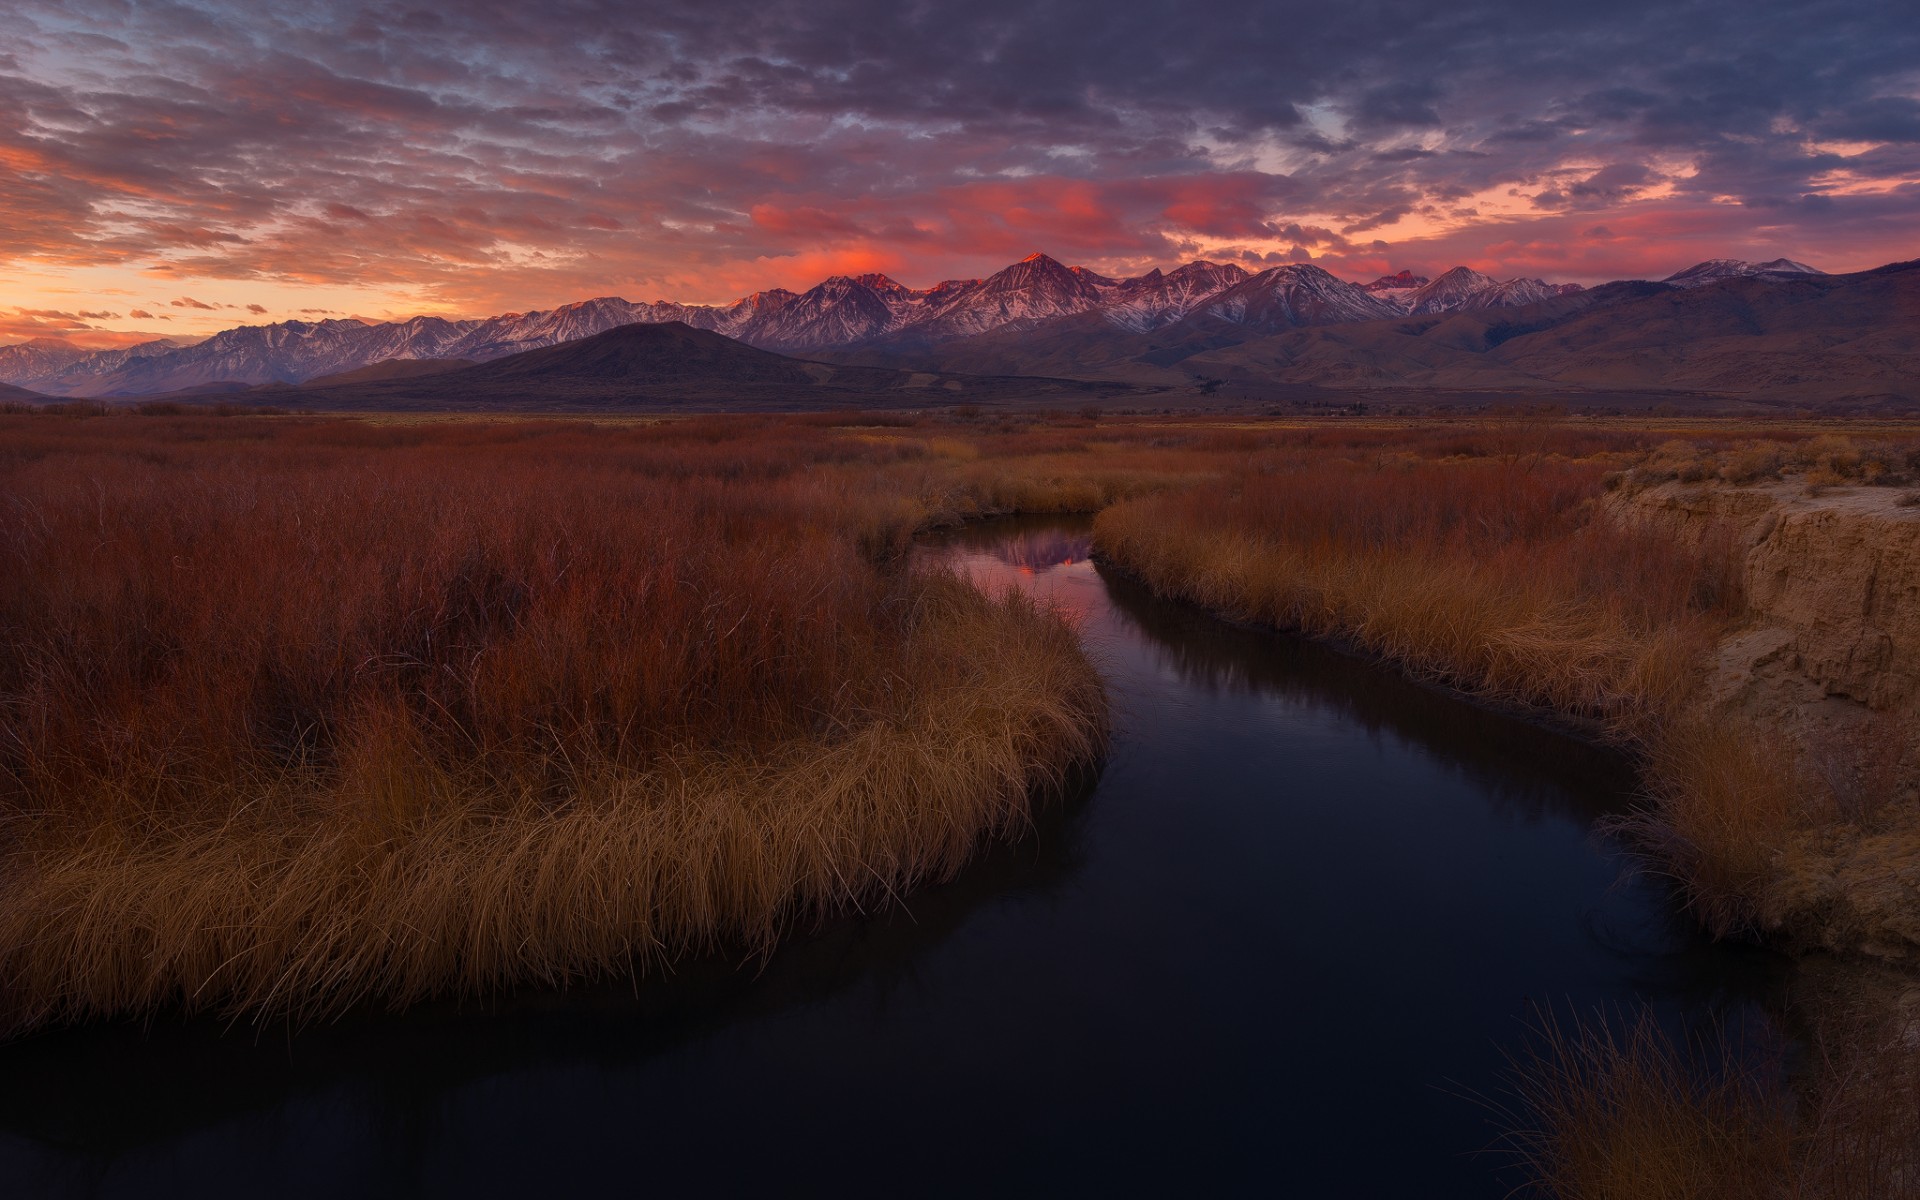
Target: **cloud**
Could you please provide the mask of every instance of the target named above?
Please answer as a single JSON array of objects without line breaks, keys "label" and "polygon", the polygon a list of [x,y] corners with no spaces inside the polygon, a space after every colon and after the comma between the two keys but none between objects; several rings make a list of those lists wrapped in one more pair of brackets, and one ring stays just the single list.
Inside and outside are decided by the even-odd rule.
[{"label": "cloud", "polygon": [[256,303],[251,303],[245,306],[247,311],[256,314],[265,314],[269,311],[266,307]]},{"label": "cloud", "polygon": [[47,309],[17,307],[0,310],[0,342],[8,342],[47,338],[107,345],[133,340],[111,331],[103,331],[92,321],[112,318],[115,314],[107,314]]},{"label": "cloud", "polygon": [[[1267,0],[1218,0],[1199,13],[1171,0],[981,0],[964,6],[872,0],[718,0],[641,13],[611,0],[384,12],[341,0],[304,5],[125,5],[118,0],[23,0],[0,71],[0,271],[117,271],[193,291],[241,280],[277,312],[318,303],[486,314],[609,293],[711,301],[865,262],[921,282],[985,273],[1036,248],[1115,271],[1209,250],[1368,266],[1456,248],[1496,275],[1538,270],[1553,239],[1567,239],[1559,270],[1593,280],[1629,272],[1645,253],[1670,259],[1702,248],[1701,213],[1712,213],[1723,245],[1853,267],[1909,255],[1920,154],[1920,27],[1902,7],[1831,0],[1538,1],[1521,22],[1495,0],[1369,0],[1276,8]],[[68,304],[51,291],[20,303]],[[1598,223],[1618,236],[1579,239]],[[169,308],[212,311],[184,296]]]},{"label": "cloud", "polygon": [[215,305],[202,302],[189,297],[183,297],[170,302],[170,307],[185,308],[212,311],[216,309]]}]

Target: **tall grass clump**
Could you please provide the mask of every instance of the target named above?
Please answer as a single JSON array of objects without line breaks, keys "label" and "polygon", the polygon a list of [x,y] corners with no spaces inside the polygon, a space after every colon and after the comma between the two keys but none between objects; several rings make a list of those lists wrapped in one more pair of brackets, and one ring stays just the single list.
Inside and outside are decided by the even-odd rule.
[{"label": "tall grass clump", "polygon": [[1673,715],[1645,740],[1646,772],[1651,804],[1612,823],[1610,827],[1650,853],[1659,870],[1679,885],[1697,919],[1715,936],[1750,935],[1762,931],[1770,896],[1783,876],[1781,858],[1796,839],[1824,816],[1819,810],[1825,790],[1781,737],[1768,737],[1751,726],[1698,712]]},{"label": "tall grass clump", "polygon": [[1544,1017],[1511,1062],[1512,1105],[1497,1105],[1509,1127],[1508,1142],[1534,1192],[1566,1200],[1872,1200],[1920,1193],[1920,1078],[1907,1021],[1876,999],[1861,1007],[1856,986],[1854,1001],[1817,1001],[1813,1052],[1788,1075],[1770,1037],[1754,1046],[1728,1035],[1672,1034],[1646,1010],[1630,1016]]},{"label": "tall grass clump", "polygon": [[1648,1012],[1627,1019],[1544,1017],[1513,1061],[1511,1081],[1518,1104],[1508,1141],[1536,1189],[1559,1200],[1758,1200],[1791,1197],[1795,1147],[1789,1114],[1766,1066],[1725,1039],[1674,1038]]},{"label": "tall grass clump", "polygon": [[1060,617],[1012,597],[990,598],[890,554],[921,513],[860,483],[912,455],[817,427],[688,422],[624,432],[537,424],[406,427],[296,420],[229,431],[200,418],[112,416],[19,430],[0,467],[0,1015],[13,1030],[96,1015],[178,1009],[317,1017],[366,1000],[386,1003],[647,967],[688,951],[762,947],[792,924],[955,871],[982,838],[1020,828],[1031,797],[1097,751],[1105,714],[1098,681]]}]

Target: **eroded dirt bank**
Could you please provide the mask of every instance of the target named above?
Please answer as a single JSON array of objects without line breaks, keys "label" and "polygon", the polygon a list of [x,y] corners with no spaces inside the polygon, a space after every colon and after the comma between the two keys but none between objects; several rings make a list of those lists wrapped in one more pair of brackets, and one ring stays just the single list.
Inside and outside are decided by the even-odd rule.
[{"label": "eroded dirt bank", "polygon": [[1743,487],[1674,483],[1609,495],[1606,508],[1617,521],[1653,527],[1692,543],[1724,545],[1733,581],[1745,595],[1748,618],[1721,641],[1703,693],[1712,716],[1741,729],[1793,776],[1806,808],[1793,841],[1781,850],[1760,907],[1763,925],[1837,952],[1920,962],[1920,721],[1920,510],[1893,488],[1839,488],[1813,496],[1794,482]]}]

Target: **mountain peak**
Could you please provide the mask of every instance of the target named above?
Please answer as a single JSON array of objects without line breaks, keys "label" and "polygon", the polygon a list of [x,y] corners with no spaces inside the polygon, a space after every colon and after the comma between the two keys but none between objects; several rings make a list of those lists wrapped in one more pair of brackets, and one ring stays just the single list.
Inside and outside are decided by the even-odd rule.
[{"label": "mountain peak", "polygon": [[997,272],[986,281],[988,286],[997,288],[1038,286],[1071,290],[1085,290],[1090,296],[1095,290],[1090,280],[1091,273],[1068,267],[1043,253],[1036,253]]},{"label": "mountain peak", "polygon": [[1272,267],[1239,282],[1207,299],[1195,312],[1209,319],[1247,326],[1270,334],[1305,325],[1384,318],[1398,315],[1394,306],[1310,263],[1291,263]]},{"label": "mountain peak", "polygon": [[1675,273],[1662,281],[1678,286],[1688,287],[1746,277],[1758,277],[1776,280],[1801,276],[1815,276],[1826,274],[1812,266],[1782,257],[1769,262],[1757,263],[1734,259],[1715,259],[1702,261]]},{"label": "mountain peak", "polygon": [[1432,281],[1429,278],[1415,275],[1411,270],[1403,268],[1396,273],[1383,276],[1363,286],[1365,290],[1372,292],[1388,290],[1409,290],[1424,286]]},{"label": "mountain peak", "polygon": [[1758,270],[1765,273],[1822,275],[1826,273],[1807,264],[1781,257],[1767,262],[1755,264]]},{"label": "mountain peak", "polygon": [[744,308],[750,311],[760,311],[779,307],[798,298],[797,294],[783,288],[775,288],[753,293],[734,302],[733,308]]},{"label": "mountain peak", "polygon": [[1264,279],[1279,281],[1310,281],[1317,284],[1326,281],[1340,282],[1345,286],[1354,286],[1340,281],[1324,268],[1312,263],[1286,263],[1265,270],[1250,278],[1254,280]]},{"label": "mountain peak", "polygon": [[1237,282],[1248,277],[1248,272],[1236,264],[1221,264],[1206,260],[1194,260],[1177,268],[1168,274],[1168,278],[1181,279],[1223,279]]},{"label": "mountain peak", "polygon": [[866,273],[852,277],[852,281],[878,293],[889,294],[912,291],[883,273]]},{"label": "mountain peak", "polygon": [[1074,266],[1066,268],[1070,273],[1083,280],[1091,283],[1099,287],[1111,287],[1117,285],[1118,281],[1102,275],[1083,266]]},{"label": "mountain peak", "polygon": [[1496,283],[1493,279],[1469,267],[1462,265],[1449,269],[1431,282],[1438,283],[1462,284],[1467,283],[1483,285]]}]

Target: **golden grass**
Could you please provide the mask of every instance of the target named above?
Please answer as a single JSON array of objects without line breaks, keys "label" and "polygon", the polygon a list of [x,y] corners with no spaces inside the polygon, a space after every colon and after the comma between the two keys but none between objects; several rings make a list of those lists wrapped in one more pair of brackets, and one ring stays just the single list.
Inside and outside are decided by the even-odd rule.
[{"label": "golden grass", "polygon": [[1510,1137],[1535,1185],[1561,1200],[1755,1200],[1788,1196],[1794,1148],[1789,1116],[1768,1076],[1726,1044],[1676,1043],[1644,1012],[1630,1021],[1542,1019],[1536,1035],[1515,1058],[1512,1080],[1523,1113]]},{"label": "golden grass", "polygon": [[[1621,528],[1601,516],[1600,494],[1623,479],[1748,482],[1798,470],[1814,488],[1832,480],[1901,483],[1911,442],[1861,443],[1827,434],[1800,441],[1578,445],[1560,434],[1496,429],[1392,435],[1257,447],[1214,482],[1115,504],[1096,518],[1096,550],[1161,592],[1238,619],[1331,638],[1484,698],[1586,717],[1642,754],[1651,805],[1621,824],[1680,885],[1702,922],[1717,934],[1757,934],[1810,915],[1830,948],[1853,951],[1869,936],[1920,942],[1920,919],[1905,915],[1916,820],[1886,804],[1888,770],[1873,771],[1874,755],[1851,755],[1839,777],[1865,781],[1847,795],[1781,736],[1700,707],[1697,690],[1708,655],[1744,615],[1726,547]],[[1563,1199],[1854,1197],[1920,1194],[1920,1075],[1904,1000],[1864,1027],[1816,1034],[1817,1065],[1789,1092],[1775,1073],[1747,1071],[1727,1048],[1674,1044],[1645,1014],[1621,1028],[1602,1022],[1551,1025],[1515,1072],[1526,1120],[1516,1136],[1536,1186]],[[1907,733],[1867,728],[1861,737],[1897,750]]]},{"label": "golden grass", "polygon": [[[951,421],[860,414],[646,421],[129,417],[97,407],[0,419],[0,717],[0,979],[14,1028],[99,1014],[185,1008],[312,1018],[351,1005],[653,967],[689,951],[758,951],[791,926],[955,871],[981,839],[1020,828],[1031,796],[1097,750],[1105,715],[1098,684],[1058,617],[904,568],[915,530],[984,514],[1096,510],[1099,551],[1165,592],[1233,617],[1343,640],[1423,676],[1497,700],[1586,718],[1645,753],[1658,807],[1635,824],[1718,931],[1753,930],[1782,899],[1834,908],[1818,840],[1845,821],[1908,845],[1909,825],[1828,795],[1780,745],[1687,712],[1698,661],[1740,611],[1719,551],[1610,527],[1595,514],[1607,486],[1669,478],[1747,482],[1792,474],[1894,484],[1920,464],[1895,429],[1699,427],[1680,443],[1656,425],[1559,425],[1529,418],[1419,425],[1000,415]],[[1527,1147],[1541,1182],[1564,1196],[1896,1195],[1914,1179],[1920,1089],[1901,1025],[1819,1037],[1824,1057],[1790,1126],[1775,1096],[1647,1024],[1555,1030],[1526,1067]]]},{"label": "golden grass", "polygon": [[955,871],[985,836],[1010,833],[1025,823],[1029,796],[1098,751],[1099,685],[1060,622],[1014,598],[990,602],[954,581],[936,580],[920,596],[925,656],[952,661],[941,681],[833,740],[799,739],[755,751],[677,752],[642,771],[599,765],[562,801],[471,793],[402,732],[360,739],[325,793],[266,795],[220,822],[133,838],[109,826],[44,845],[25,837],[0,916],[0,966],[11,1016],[19,1025],[165,1007],[315,1017],[370,998],[398,1005],[429,995],[652,965],[692,950],[766,947],[788,921],[846,908]]},{"label": "golden grass", "polygon": [[942,498],[893,490],[925,461],[924,448],[803,422],[693,421],[615,431],[572,423],[414,425],[112,417],[15,425],[1,442],[0,707],[0,997],[13,1029],[100,1014],[187,1008],[311,1018],[348,1006],[650,966],[691,950],[759,950],[788,925],[951,873],[983,838],[1019,828],[1032,795],[1098,752],[1105,716],[1099,683],[1062,618],[1013,597],[987,599],[956,580],[911,569],[896,550]]},{"label": "golden grass", "polygon": [[1320,461],[1114,506],[1099,515],[1094,532],[1098,550],[1160,591],[1239,619],[1348,641],[1409,671],[1496,699],[1601,720],[1625,732],[1637,732],[1646,713],[1670,709],[1687,693],[1694,661],[1715,638],[1717,596],[1701,583],[1720,577],[1685,548],[1587,519],[1605,469],[1585,464],[1523,465],[1477,458],[1383,467]]},{"label": "golden grass", "polygon": [[1903,1015],[1883,996],[1862,1000],[1865,992],[1906,987],[1903,980],[1845,984],[1846,998],[1822,997],[1807,1007],[1819,1016],[1811,1059],[1799,1067],[1790,1091],[1771,1052],[1722,1037],[1675,1039],[1644,1012],[1629,1020],[1544,1018],[1531,1041],[1513,1059],[1511,1082],[1518,1111],[1508,1112],[1510,1142],[1536,1189],[1564,1200],[1866,1200],[1913,1196],[1920,1186],[1920,1065]]},{"label": "golden grass", "polygon": [[1652,804],[1614,826],[1651,852],[1663,871],[1681,886],[1700,922],[1719,936],[1759,932],[1783,875],[1783,854],[1814,821],[1819,786],[1785,740],[1746,726],[1690,712],[1673,716],[1644,740]]},{"label": "golden grass", "polygon": [[[1792,739],[1728,713],[1700,711],[1699,686],[1707,659],[1744,615],[1732,546],[1710,536],[1686,545],[1656,529],[1624,527],[1606,516],[1601,497],[1626,479],[1745,474],[1757,459],[1818,471],[1830,463],[1865,477],[1876,463],[1906,462],[1911,442],[1837,437],[1683,443],[1648,432],[1638,446],[1615,431],[1492,424],[1482,427],[1207,433],[1220,450],[1213,479],[1115,503],[1096,518],[1096,550],[1161,592],[1236,619],[1330,638],[1489,701],[1579,718],[1642,755],[1651,797],[1647,809],[1621,824],[1686,891],[1703,922],[1717,934],[1757,934],[1806,917],[1834,925],[1835,937],[1875,924],[1920,935],[1920,921],[1893,920],[1877,889],[1847,875],[1854,901],[1834,896],[1833,837],[1909,838],[1908,826],[1882,831],[1869,818],[1874,802],[1835,797],[1826,772],[1802,761]],[[1899,748],[1911,739],[1890,728],[1868,740]]]}]

